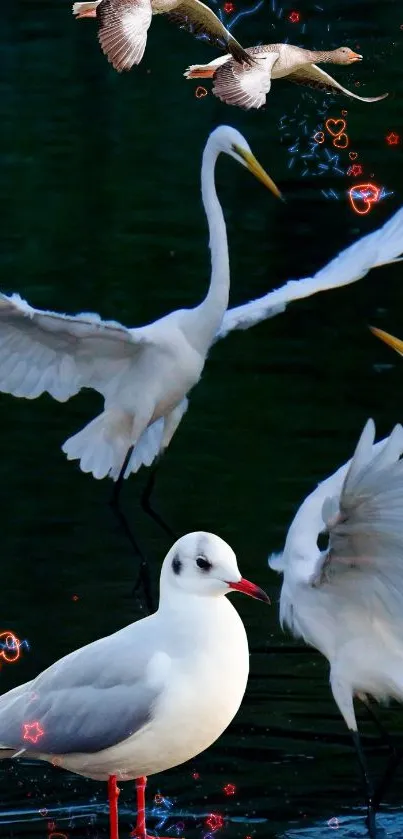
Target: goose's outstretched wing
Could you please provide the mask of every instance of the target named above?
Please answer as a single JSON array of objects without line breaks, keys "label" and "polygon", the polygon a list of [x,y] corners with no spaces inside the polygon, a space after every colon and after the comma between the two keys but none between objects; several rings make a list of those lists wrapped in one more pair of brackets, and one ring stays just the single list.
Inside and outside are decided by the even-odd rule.
[{"label": "goose's outstretched wing", "polygon": [[152,19],[152,11],[151,0],[102,0],[97,9],[97,18],[99,22],[98,38],[102,50],[114,68],[119,72],[128,71],[135,65],[139,64],[142,59],[145,50],[148,30]]},{"label": "goose's outstretched wing", "polygon": [[[253,59],[225,27],[210,7],[198,0],[178,0],[178,2],[165,13],[167,18],[192,34],[197,35],[204,35],[208,41],[218,48],[223,49],[231,53],[236,62],[249,65],[253,64]],[[154,13],[164,13],[163,3],[158,10],[158,4],[154,3]]]},{"label": "goose's outstretched wing", "polygon": [[299,85],[307,86],[334,94],[341,93],[360,101],[369,103],[379,101],[387,97],[388,93],[375,97],[362,97],[345,88],[326,72],[314,64],[307,64],[287,75],[285,79]]},{"label": "goose's outstretched wing", "polygon": [[312,277],[290,281],[280,288],[238,307],[227,310],[224,316],[215,340],[223,339],[230,332],[237,329],[247,329],[262,321],[270,318],[285,310],[286,306],[293,301],[307,297],[317,293],[350,284],[362,278],[373,268],[395,262],[403,252],[403,208],[395,213],[382,227],[356,241],[342,252]]},{"label": "goose's outstretched wing", "polygon": [[144,349],[151,345],[140,330],[130,330],[116,322],[102,321],[98,315],[87,313],[70,316],[33,308],[16,293],[9,297],[0,293],[0,391],[20,397],[33,399],[46,392],[60,402],[66,401],[83,387],[91,387],[104,393],[112,379],[125,374],[130,366]]},{"label": "goose's outstretched wing", "polygon": [[[276,51],[265,54],[255,54],[255,64],[250,67],[245,67],[232,60],[218,67],[214,75],[213,94],[226,104],[235,105],[244,109],[259,108],[265,103],[267,94],[270,90],[271,84],[271,70],[279,55]],[[246,50],[252,54],[252,49],[256,50],[256,47]]]}]

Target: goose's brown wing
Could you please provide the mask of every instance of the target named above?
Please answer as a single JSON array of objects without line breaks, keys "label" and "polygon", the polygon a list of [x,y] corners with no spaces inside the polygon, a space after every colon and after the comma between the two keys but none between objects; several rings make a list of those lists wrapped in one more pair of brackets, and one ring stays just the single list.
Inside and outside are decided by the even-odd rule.
[{"label": "goose's brown wing", "polygon": [[118,72],[130,70],[135,64],[139,64],[143,56],[147,39],[147,34],[152,18],[151,0],[102,0],[97,9],[97,18],[99,22],[98,38],[102,49],[108,60]]},{"label": "goose's brown wing", "polygon": [[319,89],[326,92],[335,94],[340,93],[364,102],[373,102],[381,100],[387,97],[388,93],[382,95],[377,97],[362,97],[350,91],[342,86],[330,75],[314,64],[307,64],[284,77],[290,81],[297,84]]},{"label": "goose's brown wing", "polygon": [[249,65],[254,64],[253,59],[243,48],[227,29],[211,9],[199,0],[180,0],[177,4],[166,13],[167,18],[179,25],[179,27],[185,29],[195,35],[205,35],[208,40],[214,45],[221,49],[228,50],[236,61],[241,64],[245,63]]}]

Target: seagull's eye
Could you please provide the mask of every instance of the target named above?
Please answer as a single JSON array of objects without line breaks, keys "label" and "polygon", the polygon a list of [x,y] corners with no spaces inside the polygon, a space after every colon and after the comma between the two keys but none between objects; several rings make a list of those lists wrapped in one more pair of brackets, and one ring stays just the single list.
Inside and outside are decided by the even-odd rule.
[{"label": "seagull's eye", "polygon": [[212,563],[203,556],[198,556],[196,560],[196,563],[198,567],[204,571],[209,571],[212,566]]}]

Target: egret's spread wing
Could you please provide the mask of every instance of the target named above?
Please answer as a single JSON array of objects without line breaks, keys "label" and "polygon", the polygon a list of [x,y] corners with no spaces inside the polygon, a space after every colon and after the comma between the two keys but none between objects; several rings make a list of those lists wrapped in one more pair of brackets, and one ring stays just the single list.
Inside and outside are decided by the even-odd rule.
[{"label": "egret's spread wing", "polygon": [[396,426],[380,451],[375,452],[374,442],[375,430],[373,421],[369,419],[362,434],[344,480],[339,496],[326,499],[322,511],[324,522],[329,535],[329,546],[316,584],[321,585],[346,580],[346,586],[353,570],[363,582],[365,574],[377,576],[379,596],[381,592],[381,584],[403,595],[403,460],[399,460],[403,452],[403,429],[401,425]]},{"label": "egret's spread wing", "polygon": [[197,35],[203,35],[216,47],[229,51],[236,61],[241,63],[252,64],[253,60],[251,57],[225,27],[220,20],[210,8],[199,0],[179,0],[166,14],[167,18],[192,34]]},{"label": "egret's spread wing", "polygon": [[155,678],[149,680],[147,668],[153,656],[147,648],[147,639],[140,630],[139,639],[132,633],[139,625],[132,626],[80,649],[57,662],[32,681],[0,697],[0,746],[16,749],[26,748],[30,753],[67,754],[75,752],[91,753],[113,746],[143,728],[153,718],[153,711],[162,687],[156,687]]},{"label": "egret's spread wing", "polygon": [[362,278],[373,268],[394,262],[403,252],[403,208],[395,213],[382,227],[356,241],[332,260],[312,277],[287,282],[284,286],[244,305],[227,310],[224,316],[215,340],[222,338],[235,329],[246,329],[285,310],[286,306],[293,301],[307,297],[317,293],[350,284]]},{"label": "egret's spread wing", "polygon": [[328,93],[342,93],[348,96],[364,102],[372,102],[379,101],[390,95],[387,93],[377,97],[362,97],[346,89],[327,73],[314,64],[307,64],[284,77],[290,81],[297,84],[314,88],[319,89]]},{"label": "egret's spread wing", "polygon": [[108,60],[118,72],[130,70],[135,64],[139,64],[143,56],[147,39],[147,34],[152,18],[152,11],[151,0],[103,0],[97,9],[97,18],[99,22],[98,38],[102,49]]},{"label": "egret's spread wing", "polygon": [[0,293],[0,391],[17,396],[34,399],[45,391],[62,403],[84,387],[93,387],[101,390],[104,383],[126,371],[147,344],[146,339],[141,336],[141,330],[129,330],[117,323],[102,321],[98,315],[85,313],[75,316],[64,315],[33,308],[16,294],[9,297]]},{"label": "egret's spread wing", "polygon": [[[271,69],[278,57],[279,53],[273,52],[255,58],[255,63],[250,67],[241,65],[234,61],[227,62],[219,67],[216,71],[214,77],[213,94],[225,103],[238,106],[244,109],[259,108],[265,103],[267,94],[270,90],[271,84]],[[253,50],[247,50],[251,55]]]}]

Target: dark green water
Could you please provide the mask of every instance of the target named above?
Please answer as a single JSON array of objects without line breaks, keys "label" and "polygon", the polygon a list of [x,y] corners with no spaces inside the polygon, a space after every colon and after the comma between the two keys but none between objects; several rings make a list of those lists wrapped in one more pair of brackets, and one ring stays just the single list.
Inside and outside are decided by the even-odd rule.
[{"label": "dark green water", "polygon": [[[174,308],[195,303],[205,294],[209,276],[206,227],[199,192],[200,155],[208,134],[221,121],[238,127],[288,198],[283,206],[231,160],[219,160],[218,183],[229,232],[232,277],[231,304],[255,297],[293,277],[309,275],[350,242],[384,222],[403,202],[402,145],[389,146],[384,138],[392,131],[402,134],[402,8],[391,0],[324,0],[320,3],[267,4],[233,29],[244,45],[286,39],[307,47],[359,46],[366,59],[359,67],[334,69],[337,78],[368,96],[391,91],[387,101],[370,106],[344,99],[326,99],[326,117],[338,117],[346,107],[350,144],[337,163],[344,173],[350,165],[349,151],[356,151],[367,178],[392,193],[363,218],[354,214],[345,196],[353,179],[317,168],[304,175],[303,145],[323,119],[323,95],[275,82],[266,109],[250,114],[223,105],[210,95],[200,99],[181,75],[188,64],[213,59],[215,51],[157,18],[151,27],[145,59],[137,70],[123,77],[114,73],[98,50],[92,21],[74,22],[68,2],[3,0],[0,12],[0,78],[1,290],[18,292],[36,306],[63,311],[95,311],[129,325],[143,324]],[[402,418],[403,364],[369,334],[369,322],[403,335],[401,266],[378,270],[357,285],[295,304],[285,314],[246,333],[235,334],[213,348],[188,412],[164,459],[156,494],[159,508],[179,534],[200,528],[217,532],[235,547],[243,573],[265,587],[274,599],[272,609],[238,598],[236,602],[249,631],[252,673],[243,707],[224,737],[193,763],[149,780],[149,804],[158,791],[174,801],[168,836],[177,836],[175,825],[182,821],[188,837],[205,836],[204,814],[213,811],[229,816],[221,837],[325,837],[337,825],[339,837],[363,836],[362,796],[347,733],[328,690],[326,664],[315,652],[299,647],[278,629],[279,578],[267,568],[267,554],[282,547],[290,518],[312,485],[348,458],[367,416],[374,416],[381,435]],[[100,397],[85,392],[63,406],[46,397],[30,402],[0,395],[0,484],[2,488],[0,629],[10,629],[31,645],[18,664],[1,666],[1,692],[31,678],[64,653],[124,626],[142,612],[130,594],[135,574],[134,559],[107,506],[111,485],[82,474],[60,452],[61,443],[100,409]],[[18,763],[0,767],[1,836],[47,837],[50,819],[69,837],[106,835],[105,787],[48,767]],[[170,541],[140,512],[137,502],[147,474],[145,469],[125,485],[125,507],[153,563],[154,584]],[[402,837],[400,776],[381,821],[389,837]],[[364,717],[362,727],[374,775],[380,774],[385,756]],[[127,783],[121,795],[121,837],[128,836],[133,819],[133,786]],[[397,732],[401,726],[399,710],[383,711],[384,724]],[[299,26],[286,21],[292,8],[302,14]],[[226,798],[222,787],[235,783],[237,795]],[[338,200],[322,195],[331,188],[340,194]],[[289,169],[298,138],[300,152]]]}]

